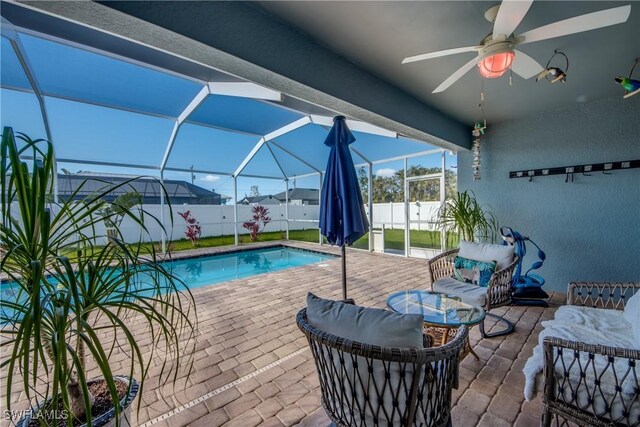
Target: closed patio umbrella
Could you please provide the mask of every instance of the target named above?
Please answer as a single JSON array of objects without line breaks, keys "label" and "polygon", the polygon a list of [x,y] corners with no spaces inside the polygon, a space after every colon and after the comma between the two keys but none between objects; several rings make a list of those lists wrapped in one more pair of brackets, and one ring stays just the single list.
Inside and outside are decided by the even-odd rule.
[{"label": "closed patio umbrella", "polygon": [[321,193],[319,224],[321,233],[325,236],[330,244],[341,246],[342,254],[342,276],[343,298],[347,299],[346,278],[346,254],[345,247],[352,244],[362,236],[367,233],[369,226],[357,177],[349,146],[356,139],[347,127],[344,116],[338,116],[334,118],[334,123],[324,143],[331,148]]}]

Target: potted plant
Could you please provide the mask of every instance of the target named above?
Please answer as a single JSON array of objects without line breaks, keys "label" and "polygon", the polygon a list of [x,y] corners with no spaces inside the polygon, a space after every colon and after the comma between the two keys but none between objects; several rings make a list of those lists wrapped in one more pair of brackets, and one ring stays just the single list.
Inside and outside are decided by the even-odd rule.
[{"label": "potted plant", "polygon": [[479,204],[472,191],[468,190],[463,192],[459,192],[447,199],[437,212],[436,224],[447,232],[452,231],[460,234],[462,239],[473,242],[477,239],[494,241],[497,229],[497,222],[495,216],[488,210]]},{"label": "potted plant", "polygon": [[[0,350],[3,356],[0,365],[8,373],[3,385],[6,396],[5,408],[9,414],[16,412],[10,401],[13,394],[21,392],[32,408],[18,425],[116,426],[130,425],[130,405],[136,394],[142,392],[153,358],[160,356],[164,382],[177,380],[177,366],[189,366],[194,347],[194,299],[182,281],[157,260],[153,246],[140,243],[127,244],[120,239],[119,223],[114,222],[117,232],[111,245],[95,246],[97,224],[104,219],[104,196],[130,183],[126,182],[106,188],[80,201],[73,200],[82,187],[68,200],[54,203],[51,198],[55,168],[52,146],[45,140],[33,140],[19,133],[17,145],[11,128],[5,128],[0,146],[0,207],[2,211],[0,240],[8,248],[0,263],[1,271],[9,277],[11,292],[4,293],[0,315]],[[147,221],[155,219],[147,213],[122,206],[117,215],[131,218],[148,236]],[[149,333],[145,340],[135,334],[142,329]],[[117,365],[111,362],[116,356]],[[28,164],[21,159],[31,159]]]},{"label": "potted plant", "polygon": [[135,206],[142,205],[142,196],[136,191],[127,191],[115,198],[115,200],[110,204],[106,205],[100,212],[101,215],[105,224],[105,229],[107,237],[107,243],[112,243],[118,238],[123,239],[119,232],[122,221],[127,215],[126,213],[131,211]]}]

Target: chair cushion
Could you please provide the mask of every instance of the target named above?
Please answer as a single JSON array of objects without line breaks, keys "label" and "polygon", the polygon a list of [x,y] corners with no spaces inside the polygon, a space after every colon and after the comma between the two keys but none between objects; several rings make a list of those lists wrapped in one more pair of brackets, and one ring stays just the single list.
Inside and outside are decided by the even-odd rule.
[{"label": "chair cushion", "polygon": [[454,278],[461,282],[468,283],[484,287],[488,286],[492,275],[496,270],[497,265],[495,261],[486,262],[469,259],[458,256],[454,260]]},{"label": "chair cushion", "polygon": [[408,347],[423,348],[423,316],[416,314],[402,314],[378,308],[367,308],[321,298],[309,293],[307,299],[307,319],[310,324],[320,330],[330,334],[351,340],[373,345],[404,348]]},{"label": "chair cushion", "polygon": [[487,262],[494,261],[497,263],[497,270],[501,270],[509,266],[513,260],[514,256],[514,246],[491,244],[469,242],[465,241],[461,241],[458,256],[470,259]]},{"label": "chair cushion", "polygon": [[633,338],[638,349],[640,346],[640,291],[636,291],[636,293],[626,302],[623,315],[625,320],[632,325]]},{"label": "chair cushion", "polygon": [[[367,357],[316,343],[312,345],[322,380],[320,388],[325,409],[340,425],[359,426],[403,427],[407,425],[406,418],[411,403],[410,394],[416,363],[382,361],[375,355]],[[334,335],[369,344],[398,347],[422,347],[422,334],[423,316],[414,314],[404,315],[381,309],[359,307],[337,301],[326,300],[309,293],[307,299],[307,322],[317,328]],[[452,381],[444,380],[451,371],[451,360],[438,361],[433,360],[424,365],[417,380],[421,399],[416,410],[416,425],[443,425],[442,418],[448,415]],[[431,397],[432,390],[437,390],[437,395]]]},{"label": "chair cushion", "polygon": [[444,278],[433,282],[433,291],[459,297],[464,302],[476,306],[482,307],[485,305],[487,288],[471,284],[464,283],[452,278]]}]

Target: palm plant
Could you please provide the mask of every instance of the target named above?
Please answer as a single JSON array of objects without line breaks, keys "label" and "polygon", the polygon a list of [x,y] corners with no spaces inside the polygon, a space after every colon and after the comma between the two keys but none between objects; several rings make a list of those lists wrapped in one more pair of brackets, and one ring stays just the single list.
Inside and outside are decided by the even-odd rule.
[{"label": "palm plant", "polygon": [[143,203],[142,195],[136,191],[126,191],[126,192],[118,196],[112,203],[107,205],[104,209],[100,210],[100,214],[103,216],[105,223],[108,227],[119,228],[127,213],[131,211],[132,208]]},{"label": "palm plant", "polygon": [[[3,355],[0,367],[9,371],[3,388],[6,395],[5,409],[11,410],[11,395],[20,391],[40,411],[66,411],[68,426],[84,422],[92,426],[94,396],[89,387],[89,374],[97,374],[106,385],[118,426],[123,409],[122,382],[117,379],[109,358],[119,352],[125,354],[125,375],[139,377],[141,391],[155,355],[161,359],[161,376],[165,382],[177,380],[179,366],[189,366],[194,348],[194,299],[182,281],[157,260],[154,245],[128,244],[116,237],[106,246],[95,246],[97,225],[106,218],[113,222],[115,214],[130,217],[148,236],[147,221],[159,221],[144,211],[122,207],[116,212],[104,213],[104,196],[127,185],[130,181],[106,187],[80,201],[74,201],[84,184],[66,201],[53,202],[51,198],[55,168],[52,146],[45,140],[33,140],[23,134],[18,134],[19,146],[11,128],[5,128],[2,136],[0,171],[2,221],[0,225],[0,240],[7,250],[0,263],[1,270],[11,281],[12,296],[3,298],[0,314],[1,351]],[[140,344],[134,331],[148,331],[152,342]],[[41,417],[37,423],[58,425],[59,421]],[[127,381],[126,393],[131,391],[134,381]],[[77,248],[88,248],[83,255]],[[29,165],[21,159],[32,159]]]},{"label": "palm plant", "polygon": [[481,206],[475,198],[475,194],[472,191],[468,190],[463,192],[458,192],[452,197],[447,199],[438,211],[436,221],[438,226],[446,231],[451,231],[459,233],[464,240],[475,242],[477,238],[484,240],[494,240],[497,232],[497,222],[495,217],[492,213]]}]

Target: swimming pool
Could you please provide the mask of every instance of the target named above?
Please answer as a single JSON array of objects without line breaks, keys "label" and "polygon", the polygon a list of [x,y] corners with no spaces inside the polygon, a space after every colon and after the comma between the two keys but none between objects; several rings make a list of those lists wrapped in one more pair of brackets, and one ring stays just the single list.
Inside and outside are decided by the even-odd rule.
[{"label": "swimming pool", "polygon": [[[228,281],[320,262],[336,258],[332,255],[313,251],[281,246],[239,251],[172,260],[162,262],[163,266],[184,281],[190,289],[217,284]],[[0,300],[13,300],[13,291],[16,286],[10,282],[1,282],[0,287]]]},{"label": "swimming pool", "polygon": [[[259,249],[253,249],[167,261],[163,262],[164,267],[184,282],[191,289],[224,283],[231,280],[243,278],[310,264],[317,263],[335,258],[334,255],[282,246]],[[0,282],[0,319],[14,319],[15,311],[6,307],[2,302],[14,302],[19,301],[27,297],[14,282]],[[145,287],[146,281],[142,273],[138,280],[138,286]],[[154,295],[150,290],[149,295]]]},{"label": "swimming pool", "polygon": [[336,258],[332,255],[287,247],[275,247],[212,255],[171,261],[166,263],[168,268],[185,282],[190,289],[216,284],[233,280],[310,264],[317,263]]}]

